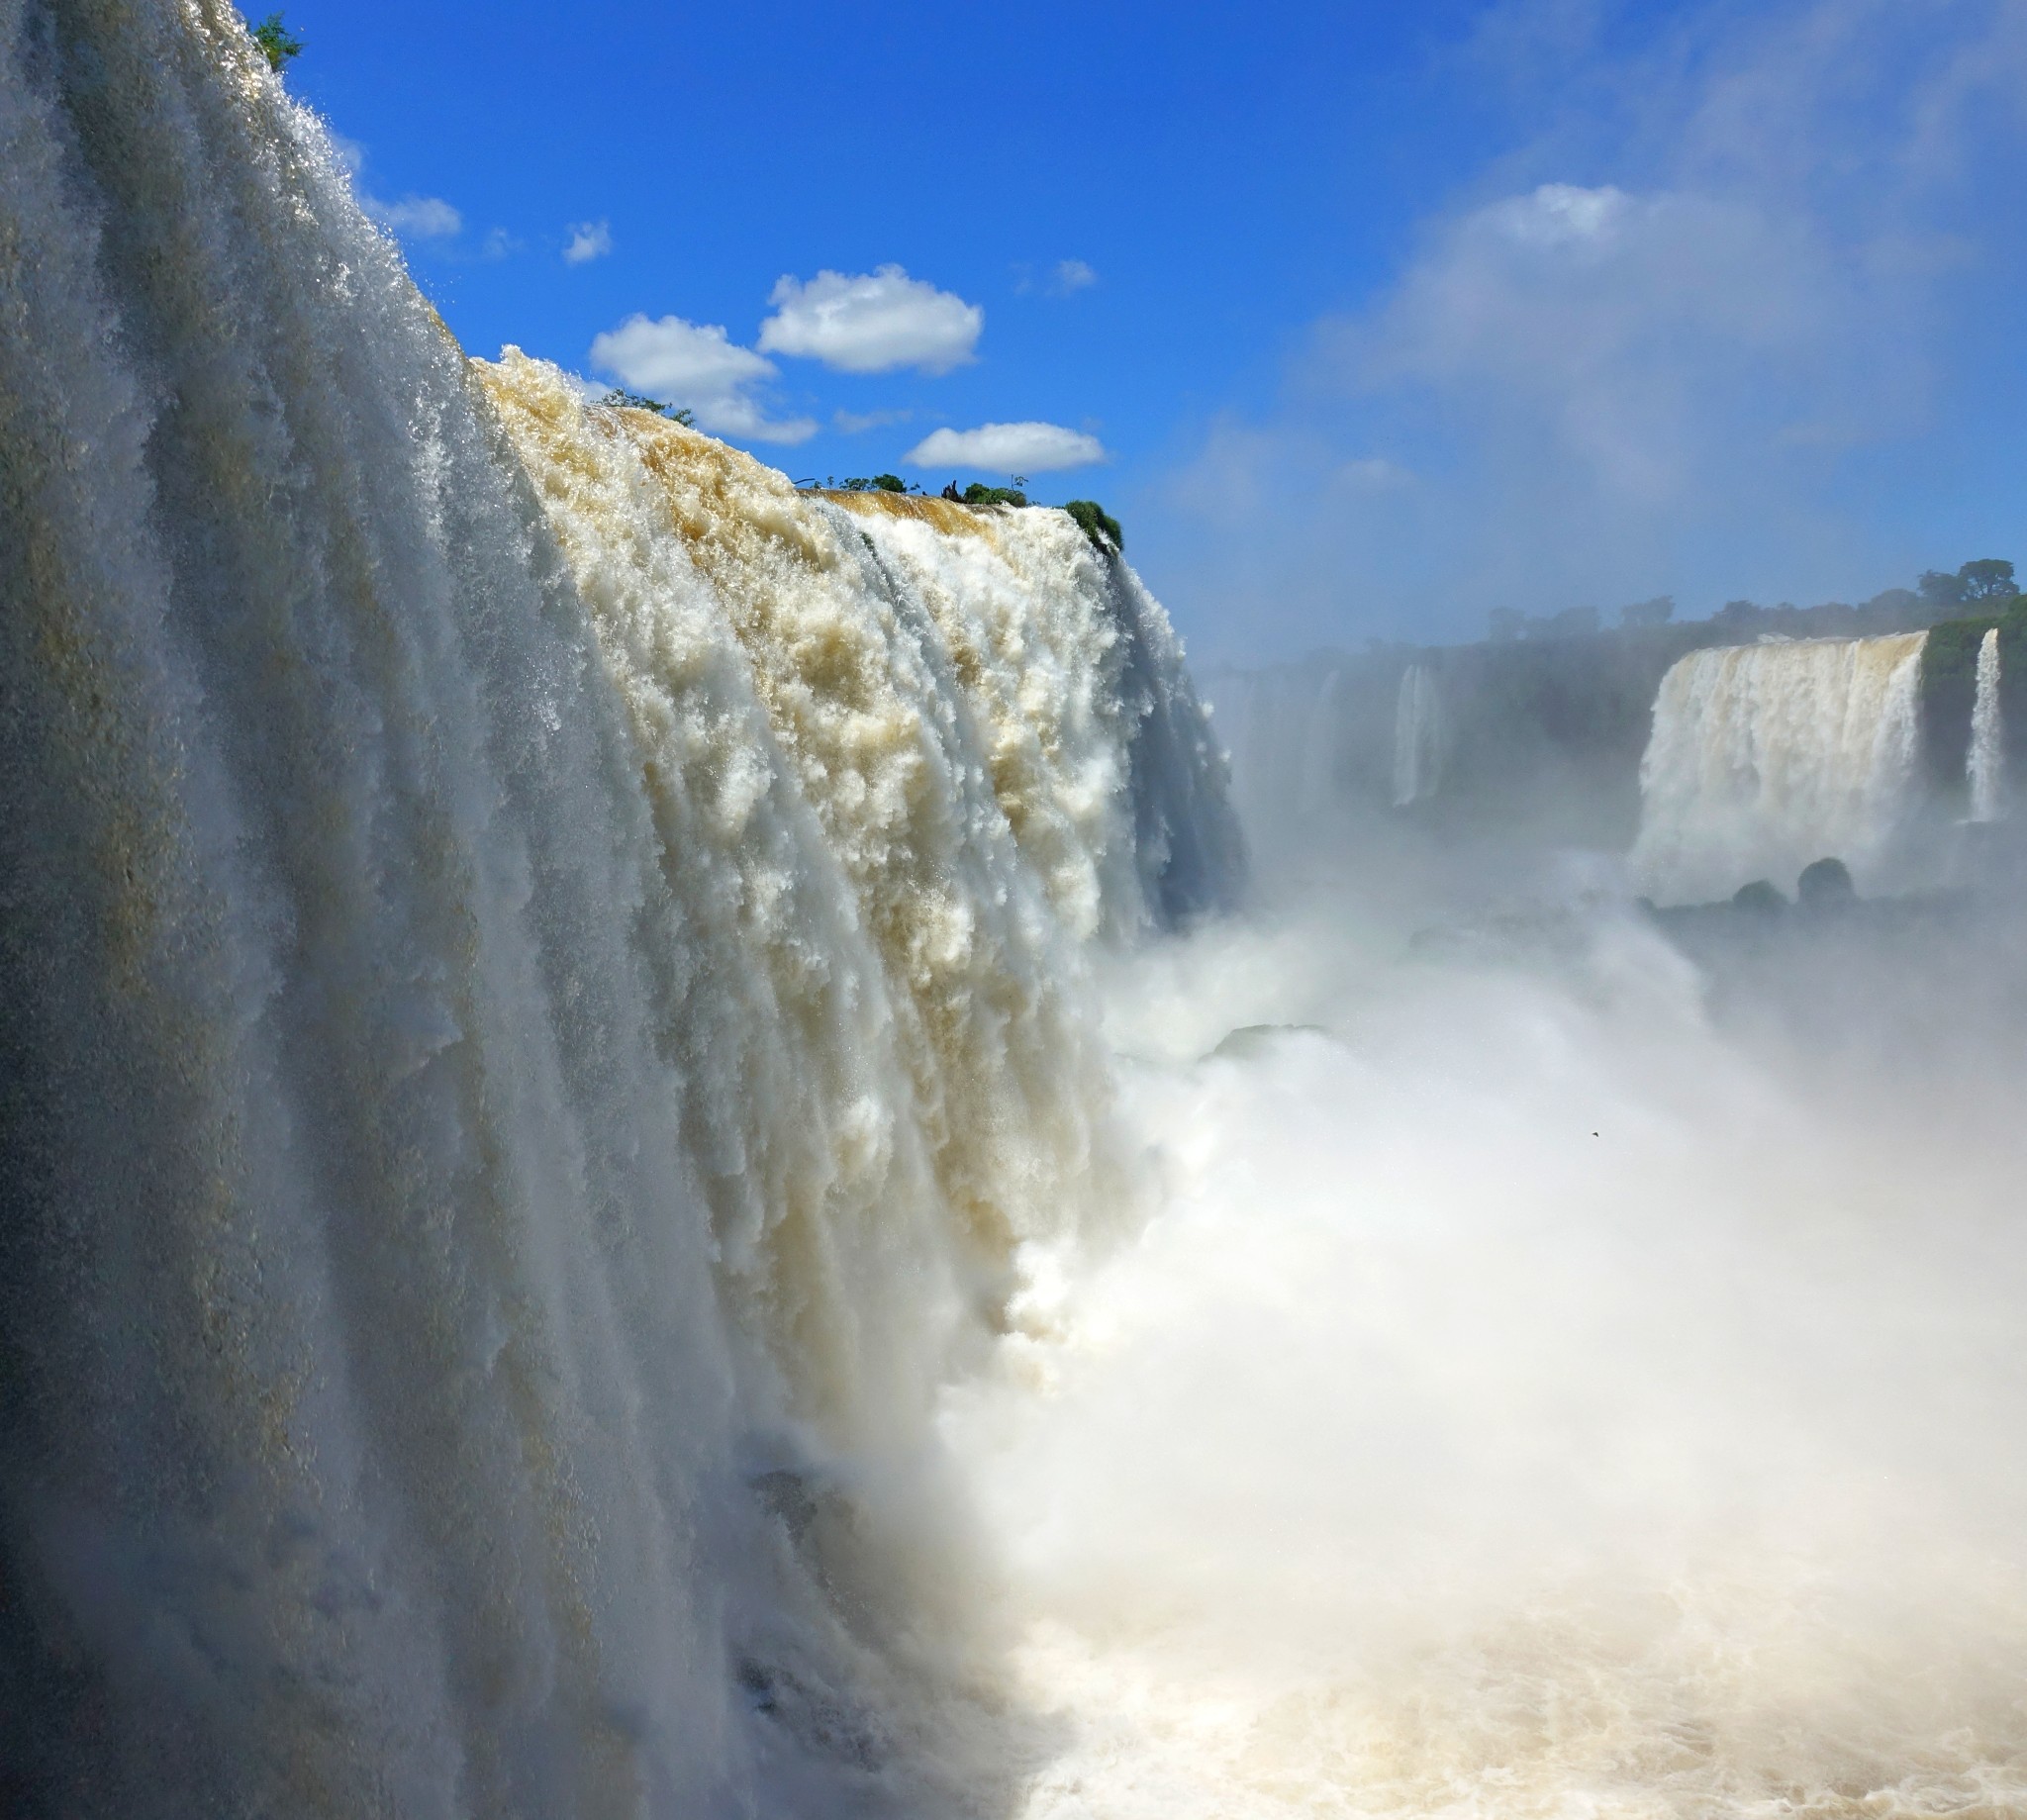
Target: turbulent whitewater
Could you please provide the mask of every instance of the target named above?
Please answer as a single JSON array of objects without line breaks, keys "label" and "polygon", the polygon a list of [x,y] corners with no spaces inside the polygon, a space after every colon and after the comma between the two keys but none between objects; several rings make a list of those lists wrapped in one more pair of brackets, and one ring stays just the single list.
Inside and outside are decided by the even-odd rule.
[{"label": "turbulent whitewater", "polygon": [[1922,632],[1853,640],[1817,639],[1705,649],[1681,658],[1667,673],[1655,704],[1652,733],[1641,769],[1642,813],[1630,866],[1641,888],[1665,903],[1720,898],[1761,877],[1789,889],[1802,867],[1826,855],[1844,859],[1863,889],[1893,884],[1897,844],[1915,802],[1919,732],[1918,692]]},{"label": "turbulent whitewater", "polygon": [[1065,516],[812,499],[737,452],[645,414],[593,408],[551,367],[468,364],[355,206],[320,127],[285,100],[227,4],[0,1],[0,1788],[11,1811],[55,1814],[701,1814],[914,1795],[924,1712],[968,1683],[944,1557],[960,1528],[928,1416],[937,1386],[1021,1319],[1024,1248],[1125,1218],[1139,1176],[1114,1136],[1085,954],[1233,902],[1241,863],[1217,755],[1160,607]]}]

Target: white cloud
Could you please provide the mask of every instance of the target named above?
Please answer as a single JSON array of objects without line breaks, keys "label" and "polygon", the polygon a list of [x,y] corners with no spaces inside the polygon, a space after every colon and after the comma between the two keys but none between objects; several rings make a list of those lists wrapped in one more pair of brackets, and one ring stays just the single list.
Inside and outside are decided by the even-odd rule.
[{"label": "white cloud", "polygon": [[903,457],[906,463],[918,467],[951,466],[1009,473],[1034,473],[1089,465],[1107,460],[1107,452],[1097,437],[1056,425],[1034,422],[990,424],[966,431],[939,428]]},{"label": "white cloud", "polygon": [[602,220],[571,225],[569,237],[561,254],[566,263],[573,265],[589,262],[609,254],[613,249],[614,243],[609,222]]},{"label": "white cloud", "polygon": [[1059,261],[1053,271],[1050,283],[1052,295],[1067,296],[1098,283],[1098,275],[1093,267],[1082,259],[1070,258]]},{"label": "white cloud", "polygon": [[807,283],[785,275],[769,295],[776,312],[762,324],[757,345],[764,351],[817,359],[837,370],[867,373],[912,366],[937,374],[969,361],[983,328],[984,310],[925,282],[911,278],[899,264],[888,264],[870,274],[848,275],[824,269]]},{"label": "white cloud", "polygon": [[596,337],[589,352],[592,364],[631,389],[693,411],[700,427],[720,433],[788,444],[806,441],[819,428],[810,418],[773,421],[750,392],[776,374],[776,366],[755,351],[730,342],[724,327],[693,324],[672,315],[654,320],[640,313]]},{"label": "white cloud", "polygon": [[460,213],[454,206],[439,198],[409,195],[396,202],[386,202],[360,191],[358,200],[365,212],[383,228],[405,238],[432,239],[452,238],[460,233],[463,225]]}]

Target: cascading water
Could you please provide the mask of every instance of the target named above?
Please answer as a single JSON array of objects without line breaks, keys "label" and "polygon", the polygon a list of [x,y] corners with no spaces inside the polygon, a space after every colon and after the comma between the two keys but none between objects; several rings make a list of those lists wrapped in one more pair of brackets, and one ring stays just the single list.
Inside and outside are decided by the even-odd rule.
[{"label": "cascading water", "polygon": [[1393,798],[1395,808],[1407,808],[1434,795],[1439,782],[1442,754],[1441,706],[1434,675],[1426,665],[1412,664],[1401,675],[1397,705],[1394,741]]},{"label": "cascading water", "polygon": [[927,1705],[899,1686],[963,1683],[964,1628],[937,1604],[942,1492],[929,1409],[937,1381],[1020,1317],[1021,1252],[1130,1200],[1087,1002],[1083,944],[1231,902],[1241,864],[1217,756],[1159,607],[1059,513],[983,515],[807,499],[747,458],[656,419],[587,407],[552,368],[468,365],[355,207],[320,128],[285,100],[223,0],[0,0],[0,1799],[23,1814],[709,1814],[906,1795]]},{"label": "cascading water", "polygon": [[1976,668],[1975,693],[1967,766],[1971,821],[1984,823],[2000,820],[2005,813],[2003,734],[2000,698],[2000,641],[1997,627],[1990,627],[1981,637]]},{"label": "cascading water", "polygon": [[1922,632],[1854,640],[1805,640],[1700,650],[1682,658],[1667,672],[1655,703],[1652,733],[1641,767],[1642,813],[1630,865],[1642,890],[1667,903],[1719,898],[1760,877],[1790,885],[1801,868],[1819,857],[1839,856],[1865,888],[1891,881],[1894,850],[1914,799],[1918,737],[1917,698]]}]

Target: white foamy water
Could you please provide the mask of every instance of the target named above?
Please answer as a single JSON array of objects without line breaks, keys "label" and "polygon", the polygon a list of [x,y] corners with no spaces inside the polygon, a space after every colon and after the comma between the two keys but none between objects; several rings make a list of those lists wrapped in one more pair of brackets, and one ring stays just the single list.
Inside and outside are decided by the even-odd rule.
[{"label": "white foamy water", "polygon": [[1802,867],[1826,855],[1845,860],[1863,891],[1894,884],[1895,846],[1914,803],[1917,774],[1919,662],[1924,633],[1851,640],[1816,639],[1700,650],[1682,658],[1666,674],[1656,701],[1652,733],[1641,768],[1642,813],[1630,866],[1642,890],[1668,904],[1726,897],[1748,882],[1763,877],[1789,891]]},{"label": "white foamy water", "polygon": [[1993,626],[1982,635],[1977,660],[1974,705],[1966,772],[1970,790],[1970,819],[1979,822],[1993,822],[2005,814],[2003,730],[2000,698],[2000,657],[1998,629]]},{"label": "white foamy water", "polygon": [[1,1370],[0,1771],[8,1799],[66,1814],[708,1814],[877,1804],[947,1811],[970,1772],[932,1789],[934,1709],[984,1672],[954,1573],[963,1530],[927,1417],[938,1383],[987,1354],[1022,1288],[1021,1247],[1131,1219],[1141,1172],[1117,1134],[1084,952],[1232,902],[1242,864],[1216,755],[1161,608],[1064,516],[843,508],[670,423],[587,406],[553,368],[467,363],[356,207],[321,129],[285,100],[229,5],[0,0],[0,811]]},{"label": "white foamy water", "polygon": [[1598,924],[1577,962],[1546,970],[1377,967],[1341,951],[1334,915],[1306,931],[1216,936],[1138,965],[1119,985],[1117,1036],[1134,1055],[1129,1108],[1162,1149],[1168,1198],[1134,1245],[1065,1277],[1049,1322],[1009,1347],[999,1380],[954,1393],[947,1417],[1000,1545],[1021,1687],[1056,1722],[1055,1751],[1017,1811],[1031,1820],[1273,1820],[1310,1816],[1995,1816],[2027,1812],[2027,1472],[2010,1437],[2027,1411],[2027,1361],[2015,1320],[2027,1256],[2012,1209],[2021,1155],[1993,1097],[1976,1108],[1904,1081],[1889,1106],[1803,1092],[1710,1027],[1689,968],[1639,927]]}]

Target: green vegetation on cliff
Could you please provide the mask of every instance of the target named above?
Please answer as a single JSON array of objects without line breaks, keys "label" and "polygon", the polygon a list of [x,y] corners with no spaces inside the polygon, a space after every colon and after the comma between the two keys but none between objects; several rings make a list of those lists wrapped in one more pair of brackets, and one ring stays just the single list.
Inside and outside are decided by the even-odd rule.
[{"label": "green vegetation on cliff", "polygon": [[1025,508],[1029,503],[1026,493],[1018,489],[995,487],[975,482],[965,488],[961,496],[962,503],[972,506],[1006,505]]},{"label": "green vegetation on cliff", "polygon": [[[1923,577],[1923,595],[1934,600],[1943,591],[1930,584],[1984,583],[1975,592],[1956,592],[1954,599],[1979,603],[1986,611],[1939,623],[1930,628],[1922,653],[1919,696],[1923,758],[1931,781],[1939,790],[1954,793],[1964,790],[1979,657],[1986,632],[1998,630],[2000,716],[2008,770],[2018,770],[2027,758],[2027,597],[2012,591],[2012,564],[1995,561],[1967,563],[1955,578],[1931,572]],[[1992,592],[1994,581],[2004,583],[2006,593]]]},{"label": "green vegetation on cliff", "polygon": [[668,419],[684,427],[693,427],[695,414],[687,408],[674,407],[650,397],[621,388],[615,388],[608,391],[599,402],[605,407],[642,410]]},{"label": "green vegetation on cliff", "polygon": [[1924,761],[1933,785],[1953,794],[1964,790],[1979,657],[1986,633],[1996,627],[1999,633],[2001,718],[2006,728],[2009,759],[2022,748],[2022,735],[2027,733],[2027,599],[2016,590],[2013,563],[1995,558],[1966,562],[1955,574],[1928,570],[1918,581],[1922,598],[1931,605],[1979,610],[1932,624],[1922,652],[1919,699]]},{"label": "green vegetation on cliff", "polygon": [[283,13],[276,11],[251,28],[251,36],[273,69],[278,73],[304,49],[303,42],[291,35],[285,26]]},{"label": "green vegetation on cliff", "polygon": [[1105,511],[1096,501],[1074,500],[1067,503],[1064,509],[1080,527],[1091,541],[1104,552],[1122,553],[1123,539],[1119,523]]},{"label": "green vegetation on cliff", "polygon": [[1922,649],[1919,694],[1923,759],[1933,784],[1950,792],[1963,786],[1970,738],[1979,652],[1986,632],[1999,623],[1997,614],[1944,622],[1931,627]]}]

